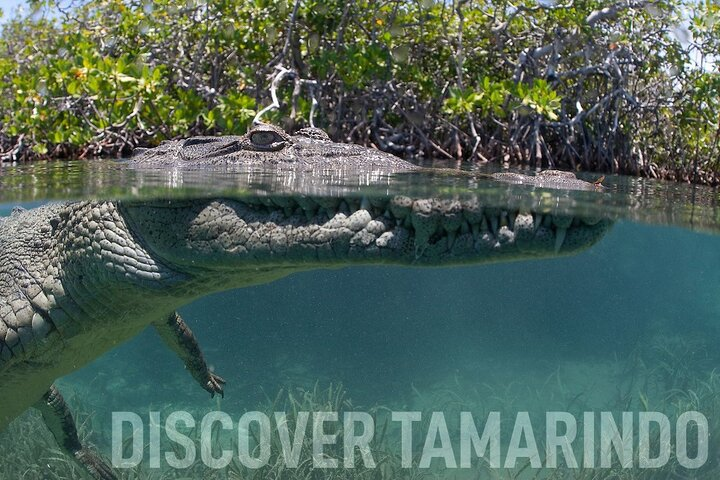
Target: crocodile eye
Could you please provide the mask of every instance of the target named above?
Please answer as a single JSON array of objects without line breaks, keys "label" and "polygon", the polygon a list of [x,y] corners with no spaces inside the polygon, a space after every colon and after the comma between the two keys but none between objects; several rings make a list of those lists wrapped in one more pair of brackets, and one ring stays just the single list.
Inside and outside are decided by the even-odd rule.
[{"label": "crocodile eye", "polygon": [[259,131],[251,134],[250,139],[252,143],[258,146],[265,147],[270,146],[275,143],[285,142],[285,139],[276,132],[268,131]]}]

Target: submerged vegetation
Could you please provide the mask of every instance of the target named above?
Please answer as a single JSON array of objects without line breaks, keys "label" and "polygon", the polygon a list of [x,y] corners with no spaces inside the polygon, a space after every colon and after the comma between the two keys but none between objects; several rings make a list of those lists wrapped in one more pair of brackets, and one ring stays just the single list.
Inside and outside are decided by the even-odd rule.
[{"label": "submerged vegetation", "polygon": [[115,155],[168,138],[200,134],[241,133],[276,92],[280,106],[263,117],[295,128],[312,119],[335,139],[369,144],[406,157],[437,157],[473,161],[489,161],[540,168],[554,167],[634,174],[716,184],[719,180],[720,80],[714,56],[720,49],[720,4],[711,1],[687,2],[675,0],[605,2],[600,0],[511,1],[364,0],[342,1],[288,0],[158,1],[130,0],[28,0],[30,15],[16,15],[4,23],[0,40],[0,144],[4,161],[49,157]]},{"label": "submerged vegetation", "polygon": [[[429,421],[433,412],[441,411],[446,419],[456,456],[460,449],[456,443],[461,412],[471,412],[481,430],[489,412],[496,412],[502,420],[503,450],[513,429],[513,420],[519,412],[528,412],[537,420],[550,411],[567,412],[581,420],[584,412],[607,411],[619,419],[621,412],[659,412],[667,416],[672,425],[683,412],[698,411],[707,416],[710,439],[720,435],[720,377],[714,368],[719,358],[712,340],[691,335],[665,335],[659,334],[636,347],[630,355],[612,360],[603,357],[559,364],[549,377],[541,377],[531,368],[508,382],[503,374],[496,380],[471,369],[435,384],[412,389],[412,393],[398,397],[394,405],[368,408],[355,405],[341,385],[288,386],[258,405],[247,405],[231,415],[236,421],[248,406],[272,419],[275,412],[283,412],[292,443],[297,436],[299,412],[337,412],[341,419],[345,412],[366,411],[374,420],[374,435],[369,444],[369,453],[375,461],[375,467],[365,466],[360,449],[355,451],[355,468],[343,468],[343,440],[325,445],[324,459],[337,459],[339,468],[315,468],[312,435],[301,436],[296,466],[288,466],[279,438],[277,422],[272,420],[270,457],[260,468],[249,468],[238,460],[236,452],[228,466],[212,470],[198,458],[187,468],[148,468],[147,462],[132,468],[122,469],[121,478],[128,480],[145,479],[149,480],[199,478],[299,480],[303,479],[374,480],[483,478],[492,479],[567,479],[588,480],[681,478],[714,479],[720,474],[720,464],[714,456],[699,469],[688,470],[680,466],[674,455],[662,466],[650,468],[638,467],[638,428],[632,428],[633,460],[631,466],[622,466],[616,455],[609,467],[571,468],[559,457],[558,467],[548,467],[542,427],[535,431],[542,468],[533,467],[530,460],[522,460],[513,468],[493,468],[486,459],[472,455],[470,468],[445,468],[443,460],[433,460],[429,468],[419,467]],[[5,462],[3,473],[9,478],[83,478],[83,471],[61,453],[36,412],[29,411],[12,423],[7,431],[0,433],[0,448],[12,462]],[[102,435],[101,416],[109,416],[109,412],[88,413],[86,400],[92,387],[79,386],[69,399],[75,407],[81,435],[103,453],[110,452],[109,431]],[[413,430],[412,466],[408,468],[402,464],[398,423],[389,421],[391,410],[422,412],[422,420]],[[215,458],[224,449],[239,450],[236,432],[212,428],[211,453]],[[343,425],[327,423],[322,433],[343,439]],[[649,438],[653,457],[659,449],[659,430],[651,428]],[[189,408],[193,417],[198,418],[213,410],[212,406]],[[199,445],[201,435],[197,426],[182,432]],[[125,436],[123,458],[130,458],[131,439]],[[163,406],[163,411],[188,410],[188,405],[169,405]],[[178,458],[185,457],[182,447],[174,451]],[[216,398],[218,411],[228,408]],[[171,446],[163,444],[160,452],[171,451]],[[673,434],[670,450],[675,451],[675,438]],[[596,443],[595,450],[598,459],[601,447]],[[254,439],[258,433],[252,430],[248,434]],[[582,459],[582,452],[575,451],[576,458]]]}]

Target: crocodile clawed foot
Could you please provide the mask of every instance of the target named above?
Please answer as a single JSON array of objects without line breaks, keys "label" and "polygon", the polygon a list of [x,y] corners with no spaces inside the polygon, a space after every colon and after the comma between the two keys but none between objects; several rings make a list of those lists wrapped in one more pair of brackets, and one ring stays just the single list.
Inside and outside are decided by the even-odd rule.
[{"label": "crocodile clawed foot", "polygon": [[209,379],[206,383],[204,387],[211,395],[212,399],[217,393],[224,399],[224,386],[226,382],[223,378],[211,372],[209,374]]},{"label": "crocodile clawed foot", "polygon": [[114,473],[112,469],[101,457],[91,450],[85,447],[84,447],[74,453],[76,461],[82,465],[90,474],[94,479],[101,480],[117,480],[118,476]]},{"label": "crocodile clawed foot", "polygon": [[224,398],[224,386],[226,382],[223,378],[211,372],[202,352],[192,331],[177,312],[172,312],[167,318],[154,324],[155,329],[168,346],[179,355],[185,364],[186,368],[192,375],[195,380],[199,384],[214,397],[217,393]]},{"label": "crocodile clawed foot", "polygon": [[106,461],[97,454],[82,444],[78,436],[74,419],[64,399],[56,387],[52,385],[39,401],[35,405],[39,410],[46,425],[62,450],[73,458],[81,466],[86,469],[95,480],[117,480],[118,477]]}]

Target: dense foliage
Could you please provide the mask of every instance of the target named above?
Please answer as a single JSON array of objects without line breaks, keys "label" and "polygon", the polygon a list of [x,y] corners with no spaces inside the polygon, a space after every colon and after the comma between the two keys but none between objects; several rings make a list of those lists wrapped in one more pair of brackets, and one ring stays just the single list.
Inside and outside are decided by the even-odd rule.
[{"label": "dense foliage", "polygon": [[35,13],[6,21],[0,40],[0,143],[6,159],[119,154],[139,144],[154,144],[165,138],[205,133],[243,133],[259,109],[270,104],[274,84],[281,106],[264,114],[263,119],[295,127],[308,121],[312,109],[316,125],[326,128],[335,139],[375,145],[396,154],[498,162],[544,168],[555,167],[638,174],[716,183],[719,176],[720,78],[712,53],[720,51],[720,4],[711,0],[686,5],[679,0],[618,0],[561,0],[557,3],[501,0],[244,0],[188,1],[88,0],[67,5],[50,0],[30,1]]}]

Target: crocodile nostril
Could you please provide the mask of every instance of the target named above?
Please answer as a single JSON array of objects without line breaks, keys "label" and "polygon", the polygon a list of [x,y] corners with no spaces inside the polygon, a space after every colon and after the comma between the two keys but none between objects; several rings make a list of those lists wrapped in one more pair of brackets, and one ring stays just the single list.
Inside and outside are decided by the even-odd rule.
[{"label": "crocodile nostril", "polygon": [[307,137],[311,139],[325,141],[331,141],[329,136],[324,130],[317,128],[311,127],[307,127],[301,129],[297,131],[295,135]]}]

